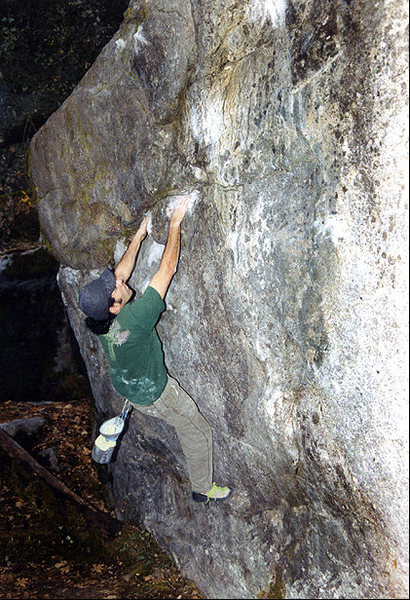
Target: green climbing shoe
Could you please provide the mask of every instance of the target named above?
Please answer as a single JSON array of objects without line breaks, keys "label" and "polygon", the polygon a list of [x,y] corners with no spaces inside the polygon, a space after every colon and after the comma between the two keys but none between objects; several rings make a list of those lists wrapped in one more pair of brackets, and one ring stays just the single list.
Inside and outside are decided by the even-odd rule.
[{"label": "green climbing shoe", "polygon": [[225,500],[231,495],[232,491],[229,487],[223,487],[217,486],[214,481],[212,488],[205,494],[194,492],[192,494],[193,500],[197,502],[203,502],[207,503],[211,500]]}]

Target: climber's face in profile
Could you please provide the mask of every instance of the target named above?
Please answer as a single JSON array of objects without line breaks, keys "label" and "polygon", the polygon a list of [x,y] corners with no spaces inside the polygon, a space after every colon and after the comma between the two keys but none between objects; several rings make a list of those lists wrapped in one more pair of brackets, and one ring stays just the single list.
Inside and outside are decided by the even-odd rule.
[{"label": "climber's face in profile", "polygon": [[114,301],[113,305],[109,307],[109,311],[113,314],[118,314],[125,305],[130,299],[133,293],[129,287],[124,281],[120,279],[116,279],[116,286],[114,290],[111,295]]}]

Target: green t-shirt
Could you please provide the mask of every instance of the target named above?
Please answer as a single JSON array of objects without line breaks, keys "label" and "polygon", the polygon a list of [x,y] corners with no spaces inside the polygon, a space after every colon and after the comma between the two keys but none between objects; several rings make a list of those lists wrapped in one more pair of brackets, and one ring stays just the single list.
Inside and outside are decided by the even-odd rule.
[{"label": "green t-shirt", "polygon": [[134,301],[127,303],[113,321],[107,334],[99,336],[101,342],[110,364],[110,376],[114,387],[123,397],[136,404],[149,405],[159,398],[167,384],[167,374],[161,344],[155,326],[165,307],[163,300],[158,292],[149,285],[142,296]]}]

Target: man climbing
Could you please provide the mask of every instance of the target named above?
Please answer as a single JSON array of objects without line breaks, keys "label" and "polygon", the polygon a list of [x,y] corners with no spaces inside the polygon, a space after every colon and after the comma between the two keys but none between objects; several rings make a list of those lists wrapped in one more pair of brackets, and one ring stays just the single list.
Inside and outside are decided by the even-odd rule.
[{"label": "man climbing", "polygon": [[131,275],[141,243],[146,236],[149,217],[144,219],[129,246],[113,272],[107,269],[96,279],[81,289],[79,301],[80,307],[87,316],[86,325],[99,337],[110,364],[110,375],[114,388],[132,403],[133,407],[145,414],[161,418],[174,427],[180,441],[186,460],[191,483],[193,500],[197,502],[227,499],[231,492],[230,487],[221,487],[212,482],[212,434],[209,424],[199,411],[194,401],[167,372],[159,338],[155,327],[161,314],[165,309],[164,299],[170,283],[176,271],[180,252],[181,223],[187,211],[189,197],[176,204],[170,218],[168,237],[158,270],[140,298],[133,300],[133,292],[126,283]]}]

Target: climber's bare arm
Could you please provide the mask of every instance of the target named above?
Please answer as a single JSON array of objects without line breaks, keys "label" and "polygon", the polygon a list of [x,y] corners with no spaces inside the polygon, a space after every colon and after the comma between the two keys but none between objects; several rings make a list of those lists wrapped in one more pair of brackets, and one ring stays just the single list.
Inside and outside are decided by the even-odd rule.
[{"label": "climber's bare arm", "polygon": [[114,272],[116,279],[119,279],[125,282],[129,279],[134,268],[137,255],[141,244],[147,233],[147,227],[150,217],[146,216],[143,220],[139,228],[126,251],[119,262]]},{"label": "climber's bare arm", "polygon": [[180,251],[181,223],[186,213],[189,201],[186,197],[175,207],[171,216],[167,242],[161,260],[160,266],[149,285],[157,290],[161,297],[164,298],[173,277],[176,272]]}]

